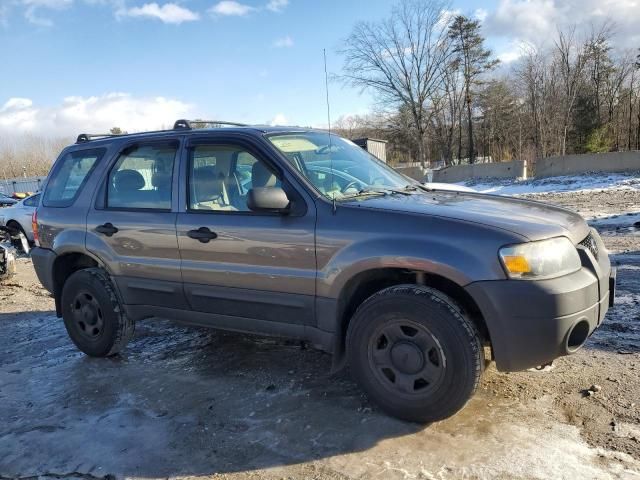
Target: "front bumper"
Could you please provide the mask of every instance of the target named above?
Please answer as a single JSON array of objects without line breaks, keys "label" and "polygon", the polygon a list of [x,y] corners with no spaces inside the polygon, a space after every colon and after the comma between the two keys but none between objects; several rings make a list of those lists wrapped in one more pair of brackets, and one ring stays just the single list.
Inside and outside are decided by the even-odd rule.
[{"label": "front bumper", "polygon": [[516,280],[483,281],[470,284],[466,288],[478,305],[487,324],[494,357],[498,369],[504,371],[517,371],[549,363],[557,357],[574,353],[602,322],[614,298],[616,271],[611,266],[601,239],[595,234],[601,248],[597,260],[589,250],[579,248],[583,266],[580,270],[572,274],[549,280],[530,281]]}]

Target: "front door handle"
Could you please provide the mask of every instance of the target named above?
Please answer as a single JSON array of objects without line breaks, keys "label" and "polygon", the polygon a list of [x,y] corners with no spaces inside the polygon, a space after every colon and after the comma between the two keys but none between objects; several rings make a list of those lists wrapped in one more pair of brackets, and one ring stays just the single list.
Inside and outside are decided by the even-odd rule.
[{"label": "front door handle", "polygon": [[112,224],[108,222],[102,225],[97,226],[95,229],[96,232],[103,234],[109,237],[118,232],[118,228],[117,228]]},{"label": "front door handle", "polygon": [[188,237],[195,239],[203,243],[207,243],[211,240],[217,238],[217,234],[211,231],[206,227],[201,227],[196,230],[191,230],[187,232]]}]

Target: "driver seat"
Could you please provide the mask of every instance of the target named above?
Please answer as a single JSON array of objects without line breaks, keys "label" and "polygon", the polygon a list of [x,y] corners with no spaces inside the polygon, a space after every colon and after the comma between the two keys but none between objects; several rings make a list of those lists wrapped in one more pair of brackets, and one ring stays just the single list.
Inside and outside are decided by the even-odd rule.
[{"label": "driver seat", "polygon": [[253,164],[252,169],[252,188],[257,188],[274,187],[279,186],[279,181],[275,174],[270,170],[267,167],[263,162],[258,161]]}]

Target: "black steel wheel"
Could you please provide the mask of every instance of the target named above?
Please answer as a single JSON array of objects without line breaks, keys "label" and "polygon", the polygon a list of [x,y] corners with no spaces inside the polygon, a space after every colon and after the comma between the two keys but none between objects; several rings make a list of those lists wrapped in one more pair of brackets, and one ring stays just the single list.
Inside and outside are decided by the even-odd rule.
[{"label": "black steel wheel", "polygon": [[438,340],[424,325],[405,319],[401,319],[382,324],[370,338],[369,343],[369,361],[371,369],[377,377],[379,382],[395,394],[405,396],[428,396],[442,384],[446,367],[446,358]]},{"label": "black steel wheel", "polygon": [[347,334],[347,354],[350,367],[356,379],[367,393],[383,410],[401,419],[423,423],[445,419],[460,410],[477,389],[485,364],[481,338],[476,327],[454,300],[434,289],[417,285],[400,285],[385,289],[366,300],[357,310],[350,322]]},{"label": "black steel wheel", "polygon": [[79,333],[89,340],[96,340],[104,331],[104,317],[98,300],[89,291],[81,290],[76,295],[71,304],[71,314],[75,325]]},{"label": "black steel wheel", "polygon": [[76,346],[87,355],[97,357],[104,357],[114,355],[122,349],[132,337],[134,332],[134,323],[124,313],[110,279],[106,272],[98,268],[88,268],[73,273],[66,281],[63,286],[60,300],[63,320],[69,336]]}]

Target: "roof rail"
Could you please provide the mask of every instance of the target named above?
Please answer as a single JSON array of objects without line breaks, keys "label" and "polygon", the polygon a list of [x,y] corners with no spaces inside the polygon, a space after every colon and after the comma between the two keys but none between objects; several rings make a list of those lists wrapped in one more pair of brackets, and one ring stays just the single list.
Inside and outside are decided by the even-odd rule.
[{"label": "roof rail", "polygon": [[93,134],[81,133],[83,134],[79,134],[77,138],[76,143],[82,143],[90,141],[97,138],[105,138],[121,136],[123,134]]},{"label": "roof rail", "polygon": [[[193,120],[179,119],[174,123],[173,130],[193,130],[193,125],[229,126],[244,127],[249,125],[241,123],[217,120]],[[83,133],[77,136],[76,143],[84,143],[96,139],[116,137],[127,135],[126,133],[118,134],[93,134]],[[160,131],[140,132],[143,133],[156,133],[167,132],[171,130],[158,130]]]},{"label": "roof rail", "polygon": [[192,130],[194,125],[210,125],[227,126],[231,126],[244,127],[249,125],[241,123],[227,121],[215,120],[193,120],[179,119],[174,124],[174,130]]}]

